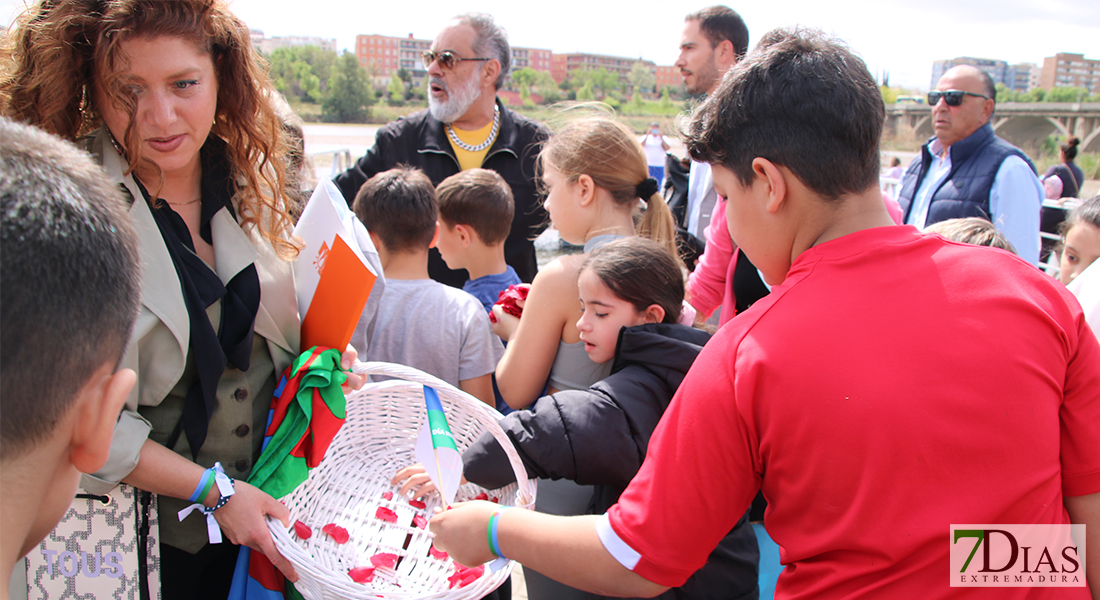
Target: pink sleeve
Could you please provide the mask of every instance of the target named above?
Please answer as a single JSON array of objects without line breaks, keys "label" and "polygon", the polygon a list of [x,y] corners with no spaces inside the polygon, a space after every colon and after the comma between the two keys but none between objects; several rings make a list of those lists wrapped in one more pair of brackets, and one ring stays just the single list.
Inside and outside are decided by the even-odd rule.
[{"label": "pink sleeve", "polygon": [[903,213],[900,206],[897,201],[892,198],[883,190],[882,195],[885,206],[892,220],[898,225],[902,225]]},{"label": "pink sleeve", "polygon": [[695,269],[690,275],[687,288],[689,301],[699,313],[707,317],[722,303],[726,288],[726,280],[729,264],[733,257],[734,246],[728,231],[728,227],[725,216],[725,199],[719,196],[716,201],[711,222],[704,231],[706,248]]},{"label": "pink sleeve", "polygon": [[1061,440],[1062,482],[1063,494],[1070,497],[1088,495],[1100,492],[1100,344],[1079,309],[1075,313],[1077,341],[1076,351],[1069,362],[1065,382],[1063,403],[1060,412]]}]

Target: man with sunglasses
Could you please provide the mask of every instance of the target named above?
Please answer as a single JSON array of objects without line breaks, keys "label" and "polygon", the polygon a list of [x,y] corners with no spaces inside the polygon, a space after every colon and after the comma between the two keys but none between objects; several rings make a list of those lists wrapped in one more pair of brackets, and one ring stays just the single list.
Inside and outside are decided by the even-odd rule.
[{"label": "man with sunglasses", "polygon": [[902,179],[897,198],[905,215],[905,222],[922,229],[937,222],[953,218],[978,217],[989,220],[1011,241],[1021,257],[1038,265],[1040,244],[1039,215],[1044,194],[1033,164],[1023,151],[995,135],[990,121],[995,107],[995,90],[993,81],[987,73],[970,65],[960,65],[946,72],[928,97],[935,134],[922,148],[921,156],[912,162]]},{"label": "man with sunglasses", "polygon": [[[542,125],[508,109],[496,97],[508,74],[511,55],[506,33],[489,15],[469,13],[455,18],[438,34],[431,47],[422,57],[428,76],[429,108],[394,121],[378,131],[374,146],[348,170],[335,178],[335,182],[350,203],[364,182],[375,174],[400,165],[420,168],[435,185],[462,170],[479,167],[495,171],[510,185],[515,201],[515,211],[510,233],[505,243],[505,259],[524,282],[531,282],[537,270],[533,240],[548,222],[536,188],[536,159],[539,147],[549,134]],[[429,258],[430,278],[460,288],[468,278],[468,272],[449,270],[434,247]]]}]

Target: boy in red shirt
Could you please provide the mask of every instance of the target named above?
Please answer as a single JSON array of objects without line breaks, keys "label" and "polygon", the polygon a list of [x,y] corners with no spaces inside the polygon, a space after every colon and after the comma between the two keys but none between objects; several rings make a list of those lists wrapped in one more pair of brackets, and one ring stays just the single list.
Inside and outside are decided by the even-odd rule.
[{"label": "boy in red shirt", "polygon": [[[777,30],[768,34],[695,113],[685,135],[692,157],[712,164],[715,188],[727,201],[729,232],[773,287],[772,292],[721,329],[697,359],[650,442],[645,464],[616,504],[604,516],[563,518],[512,510],[493,518],[496,551],[574,586],[610,595],[652,596],[685,581],[761,489],[770,504],[764,521],[787,566],[778,583],[776,598],[922,597],[1089,597],[1087,588],[951,588],[950,579],[951,524],[1086,524],[1091,548],[1100,547],[1100,350],[1073,297],[1021,259],[1001,250],[954,243],[890,221],[877,188],[879,143],[885,113],[880,94],[865,65],[844,46],[815,32]],[[438,515],[432,522],[436,546],[470,565],[492,558],[485,530],[495,507],[472,503]],[[1095,558],[1085,567],[1096,589],[1100,574]]]}]

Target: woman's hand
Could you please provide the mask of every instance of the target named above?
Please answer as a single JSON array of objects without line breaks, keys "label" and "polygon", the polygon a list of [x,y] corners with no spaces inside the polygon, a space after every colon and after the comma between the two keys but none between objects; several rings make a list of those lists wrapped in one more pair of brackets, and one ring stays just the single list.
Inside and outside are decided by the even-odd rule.
[{"label": "woman's hand", "polygon": [[346,350],[341,356],[341,367],[347,374],[347,379],[342,387],[345,394],[358,390],[367,382],[367,375],[356,374],[351,372],[352,367],[357,360],[357,352],[354,347],[349,344]]},{"label": "woman's hand", "polygon": [[[289,526],[289,510],[281,503],[257,488],[243,481],[236,481],[234,494],[222,508],[213,513],[225,535],[235,544],[246,546],[265,555],[291,582],[297,581],[298,577],[292,564],[278,552],[264,518],[269,515],[281,521],[284,526]],[[215,485],[210,495],[217,501],[218,489]]]},{"label": "woman's hand", "polygon": [[491,326],[493,333],[500,337],[504,342],[508,342],[515,332],[519,325],[520,319],[510,314],[506,313],[500,305],[494,305],[492,311],[495,318],[491,320]]},{"label": "woman's hand", "polygon": [[489,519],[493,511],[500,508],[499,505],[486,501],[473,501],[456,504],[434,515],[428,525],[435,538],[433,544],[436,548],[448,553],[458,563],[468,566],[481,565],[497,557],[489,548],[486,535]]}]

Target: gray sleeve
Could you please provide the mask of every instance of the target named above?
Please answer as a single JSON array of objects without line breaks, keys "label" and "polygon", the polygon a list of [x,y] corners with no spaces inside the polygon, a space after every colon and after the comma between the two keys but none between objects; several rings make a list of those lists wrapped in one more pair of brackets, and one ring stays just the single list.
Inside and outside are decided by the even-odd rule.
[{"label": "gray sleeve", "polygon": [[497,363],[503,354],[503,345],[499,338],[492,332],[487,313],[478,300],[469,295],[469,302],[465,308],[467,315],[464,334],[459,355],[459,381],[471,379],[491,373],[495,371]]},{"label": "gray sleeve", "polygon": [[114,428],[108,461],[101,470],[93,474],[83,474],[79,485],[86,491],[97,494],[106,494],[135,469],[140,459],[141,450],[152,429],[151,424],[136,412],[124,410]]}]

